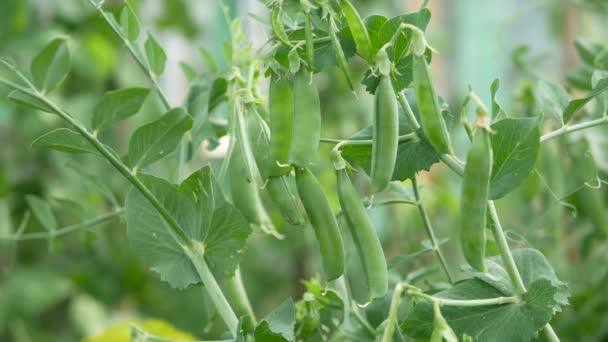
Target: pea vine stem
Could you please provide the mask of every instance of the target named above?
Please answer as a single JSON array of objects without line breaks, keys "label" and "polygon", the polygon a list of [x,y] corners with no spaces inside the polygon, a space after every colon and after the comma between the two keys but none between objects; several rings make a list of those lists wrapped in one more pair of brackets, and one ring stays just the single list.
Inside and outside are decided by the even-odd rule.
[{"label": "pea vine stem", "polygon": [[442,306],[473,307],[519,303],[521,299],[517,296],[501,297],[478,299],[464,300],[440,298],[423,293],[420,289],[405,282],[401,282],[396,285],[392,296],[387,323],[381,342],[393,342],[392,338],[397,324],[397,319],[401,298],[404,292],[405,292],[413,297],[417,297],[435,304]]},{"label": "pea vine stem", "polygon": [[[155,196],[131,170],[91,132],[81,124],[71,115],[59,107],[35,88],[27,89],[11,82],[0,78],[0,82],[37,99],[71,126],[81,135],[121,174],[134,186],[155,209],[167,224],[168,230],[179,245],[181,245],[195,267],[199,276],[216,308],[230,330],[235,333],[239,323],[234,312],[225,297],[207,264],[204,258],[204,250],[199,242],[193,242],[185,233],[174,218]],[[20,77],[24,78],[23,74],[15,70]]]},{"label": "pea vine stem", "polygon": [[418,209],[423,222],[424,227],[431,243],[432,248],[436,255],[439,260],[445,274],[451,284],[454,284],[454,279],[450,272],[446,261],[437,241],[435,234],[428,215],[425,208],[420,195],[419,190],[417,179],[415,175],[412,178],[412,186]]},{"label": "pea vine stem", "polygon": [[[147,76],[153,85],[157,93],[165,111],[169,111],[171,107],[167,97],[161,87],[156,76],[149,67],[138,52],[133,44],[124,36],[112,15],[104,11],[99,3],[96,3],[95,0],[88,0],[88,1],[104,19],[108,25],[116,35],[124,44],[130,54],[143,73]],[[176,179],[177,177],[178,182],[181,180],[184,169],[186,169],[187,147],[189,143],[186,138],[182,138],[179,149],[179,164]],[[125,2],[126,6],[130,6],[128,2]]]},{"label": "pea vine stem", "polygon": [[77,230],[84,229],[103,224],[108,222],[124,213],[124,208],[116,208],[114,211],[100,215],[94,218],[75,224],[58,229],[51,233],[49,232],[41,232],[25,234],[16,234],[8,236],[0,236],[0,240],[20,241],[24,240],[45,239],[64,235]]},{"label": "pea vine stem", "polygon": [[[374,141],[371,139],[338,139],[324,138],[320,138],[320,142],[324,143],[333,144],[340,144],[340,146],[351,145],[371,145]],[[407,134],[401,135],[397,138],[399,142],[415,140],[417,137],[415,133],[409,133]]]},{"label": "pea vine stem", "polygon": [[608,116],[604,116],[601,118],[592,120],[573,125],[566,125],[558,129],[542,135],[540,141],[542,143],[554,138],[573,132],[583,130],[588,128],[605,124],[608,124]]}]

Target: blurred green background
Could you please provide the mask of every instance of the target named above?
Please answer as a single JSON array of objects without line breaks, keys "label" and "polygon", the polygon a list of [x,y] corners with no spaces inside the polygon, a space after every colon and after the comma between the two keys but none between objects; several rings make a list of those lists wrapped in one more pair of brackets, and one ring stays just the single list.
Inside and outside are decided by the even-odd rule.
[{"label": "blurred green background", "polygon": [[[199,286],[174,291],[128,250],[123,219],[118,217],[107,224],[69,234],[54,241],[29,240],[16,243],[0,239],[0,341],[76,341],[104,330],[109,324],[131,318],[160,318],[199,338],[219,335],[208,322],[218,319]],[[606,44],[608,8],[604,1],[516,1],[430,0],[433,16],[427,32],[429,41],[439,52],[431,64],[440,94],[447,99],[455,114],[469,83],[489,104],[491,81],[501,77],[500,103],[515,117],[538,115],[533,92],[537,79],[566,83],[575,93],[578,87],[570,73],[580,67],[573,40],[578,36]],[[595,189],[608,173],[608,134],[605,127],[577,138],[563,139],[544,146],[537,168],[521,187],[497,204],[512,247],[536,246],[548,257],[560,278],[572,287],[571,305],[555,317],[553,326],[563,341],[602,341],[608,339],[608,270],[606,186]],[[112,210],[121,204],[130,186],[106,163],[89,155],[67,155],[28,147],[35,138],[62,124],[56,116],[37,113],[6,101],[7,89],[0,87],[0,237],[14,233],[28,212],[25,195],[35,195],[50,199],[60,226],[71,225]],[[0,56],[10,57],[23,67],[53,37],[68,36],[73,57],[73,70],[55,96],[72,112],[87,118],[97,99],[108,89],[148,84],[122,45],[86,0],[1,0],[0,5]],[[203,46],[222,64],[222,45],[229,37],[228,26],[216,1],[207,0],[130,0],[146,31],[152,32],[168,53],[168,69],[159,80],[172,105],[181,106],[188,92],[188,81],[179,65],[184,61],[203,74],[207,68],[198,50]],[[281,241],[257,233],[252,236],[240,270],[257,315],[264,315],[290,295],[298,300],[304,290],[301,281],[321,271],[312,230],[284,226],[286,237]],[[338,68],[333,68],[317,77],[323,109],[323,137],[345,138],[371,123],[372,98],[360,87],[356,95],[350,91]],[[375,209],[372,214],[388,259],[420,250],[426,237],[416,207],[397,205]],[[422,196],[440,238],[454,239],[459,206],[460,181],[444,167],[436,165],[431,171],[421,173]],[[245,28],[256,47],[269,39],[263,23],[269,16],[261,1],[227,1],[233,15],[246,16]],[[162,114],[158,101],[151,96],[138,116],[122,123],[102,138],[118,151],[125,152],[132,129]],[[380,14],[389,16],[418,10],[423,1],[353,1],[363,15]],[[394,270],[404,275],[436,264],[433,255],[426,254]],[[197,163],[217,166],[225,147],[222,143],[215,151],[197,150]],[[324,157],[315,171],[324,185],[332,189],[335,182],[331,166]],[[453,270],[463,261],[456,243],[448,241],[443,247]],[[169,177],[174,170],[176,155],[153,167],[155,173]],[[115,204],[89,178],[101,178],[116,198]],[[25,233],[44,231],[34,218],[26,222]],[[364,64],[353,61],[351,65],[356,80],[363,78]],[[425,280],[430,287],[443,278],[437,270]],[[465,146],[464,133],[455,129],[456,143]],[[106,7],[119,9],[122,0],[107,0]],[[351,283],[356,298],[361,279],[352,278]],[[332,205],[337,209],[337,197],[328,191]],[[350,269],[357,270],[356,258],[350,257]],[[278,225],[284,224],[276,212],[272,213]],[[321,155],[327,155],[330,146],[322,146]]]}]

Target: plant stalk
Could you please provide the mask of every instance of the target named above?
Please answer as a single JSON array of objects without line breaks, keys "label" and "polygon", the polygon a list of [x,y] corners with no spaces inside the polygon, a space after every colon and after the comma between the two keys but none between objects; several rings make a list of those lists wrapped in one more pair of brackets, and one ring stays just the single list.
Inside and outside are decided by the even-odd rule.
[{"label": "plant stalk", "polygon": [[198,242],[194,242],[187,248],[185,250],[198,273],[200,278],[204,285],[208,295],[229,329],[236,335],[239,321],[223,293],[219,285],[215,279],[204,258],[204,246]]},{"label": "plant stalk", "polygon": [[553,131],[542,135],[540,141],[542,143],[554,138],[573,132],[583,130],[588,128],[605,124],[608,124],[608,116],[603,116],[602,118],[588,121],[577,124],[571,126],[567,125],[564,126],[559,129]]},{"label": "plant stalk", "polygon": [[431,243],[432,248],[435,252],[436,255],[439,260],[443,270],[450,284],[454,284],[454,279],[451,274],[448,267],[447,263],[441,250],[438,244],[434,231],[420,195],[416,176],[411,178],[412,182],[412,186],[418,209],[423,222],[424,227],[426,231],[428,237]]}]

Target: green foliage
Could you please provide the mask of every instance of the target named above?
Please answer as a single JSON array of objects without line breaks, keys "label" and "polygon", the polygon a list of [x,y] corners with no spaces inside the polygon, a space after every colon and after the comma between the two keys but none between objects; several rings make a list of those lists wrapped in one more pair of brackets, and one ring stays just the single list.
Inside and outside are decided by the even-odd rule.
[{"label": "green foliage", "polygon": [[135,168],[143,168],[162,158],[173,151],[178,145],[182,137],[192,126],[192,120],[186,111],[181,108],[176,108],[164,114],[160,119],[142,126],[135,131],[132,135],[129,144],[129,151],[126,157],[127,164]]},{"label": "green foliage", "polygon": [[[31,34],[37,42],[6,47],[18,56],[34,55],[28,73],[4,59],[0,60],[0,83],[12,102],[56,116],[14,115],[14,106],[0,106],[0,133],[2,163],[0,167],[1,261],[4,276],[0,283],[0,340],[118,340],[161,341],[207,339],[229,341],[405,341],[409,339],[440,341],[530,341],[558,326],[558,336],[596,329],[588,339],[605,339],[602,288],[608,277],[597,265],[605,264],[605,146],[602,133],[608,120],[608,47],[581,38],[574,43],[582,64],[567,73],[568,87],[538,79],[526,45],[512,52],[518,72],[505,77],[515,88],[513,99],[498,101],[499,78],[490,84],[490,107],[470,89],[457,120],[448,110],[459,98],[441,98],[437,75],[453,75],[450,54],[437,69],[425,32],[432,15],[425,2],[416,12],[392,16],[362,16],[349,0],[268,0],[270,40],[263,43],[249,43],[247,31],[258,27],[233,16],[241,3],[209,9],[221,27],[209,26],[214,45],[199,49],[205,68],[199,71],[197,61],[180,61],[188,83],[183,104],[173,109],[162,88],[176,75],[164,74],[168,56],[154,36],[171,37],[159,32],[141,37],[139,2],[115,4],[89,0],[96,19],[70,5],[55,5],[61,24],[41,30],[77,32],[73,59],[66,39],[55,39],[37,53],[22,49],[49,37],[32,28],[17,34],[0,35],[18,41]],[[208,41],[189,13],[197,7],[185,1],[166,1],[157,24]],[[142,316],[175,320],[175,327],[163,321],[145,319],[109,325],[107,320],[125,308]],[[30,144],[70,154],[21,153],[17,146]],[[18,241],[38,239],[50,244],[51,256],[34,241],[17,246]],[[476,122],[468,122],[467,104],[476,104]],[[108,224],[123,215],[128,232]],[[57,253],[58,236],[81,231],[63,239],[64,253]],[[465,259],[470,264],[462,266],[458,282],[452,267]],[[124,50],[133,63],[115,59]],[[70,317],[70,322],[59,322],[46,317]],[[375,112],[365,102],[374,94]],[[264,319],[256,319],[257,312],[270,312]],[[573,310],[566,310],[572,291]],[[129,123],[109,130],[130,117]],[[324,271],[324,279],[311,275]]]},{"label": "green foliage", "polygon": [[127,118],[136,114],[140,109],[149,94],[150,90],[146,88],[128,88],[125,89],[107,92],[97,104],[94,109],[91,121],[91,128],[95,130],[101,130],[106,129]]},{"label": "green foliage", "polygon": [[[246,220],[232,205],[227,202],[210,168],[206,167],[194,173],[178,186],[171,184],[163,179],[141,173],[140,178],[151,192],[177,221],[181,229],[193,243],[201,243],[205,251],[205,258],[216,276],[222,278],[231,276],[236,268],[239,258],[245,247],[245,240],[252,231]],[[126,199],[127,236],[131,243],[135,252],[157,273],[174,287],[183,288],[201,281],[189,257],[184,250],[187,246],[181,245],[166,227],[166,222],[140,192],[132,189]]]},{"label": "green foliage", "polygon": [[55,88],[66,76],[70,69],[70,56],[67,43],[64,39],[55,39],[40,52],[33,60],[30,69],[34,83],[41,92],[49,92]]},{"label": "green foliage", "polygon": [[67,153],[86,153],[99,154],[99,151],[94,148],[82,135],[67,128],[59,128],[43,135],[36,139],[31,145],[32,148],[43,147]]}]

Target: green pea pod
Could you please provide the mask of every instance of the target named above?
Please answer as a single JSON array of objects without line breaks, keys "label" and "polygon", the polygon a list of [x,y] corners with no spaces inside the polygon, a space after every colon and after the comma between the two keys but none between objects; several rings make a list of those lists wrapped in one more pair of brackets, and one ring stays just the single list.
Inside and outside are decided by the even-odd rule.
[{"label": "green pea pod", "polygon": [[319,244],[326,280],[332,280],[337,278],[344,273],[344,249],[342,240],[337,222],[327,199],[319,183],[312,173],[306,168],[296,168],[296,182],[299,195],[314,231]]},{"label": "green pea pod", "polygon": [[308,70],[312,72],[314,69],[314,47],[312,27],[311,19],[311,15],[308,11],[305,15],[305,25],[304,29],[305,33],[306,55],[307,55]]},{"label": "green pea pod", "polygon": [[264,207],[261,199],[257,182],[247,180],[246,165],[243,159],[243,155],[240,150],[241,147],[237,144],[233,153],[229,168],[230,185],[233,203],[251,224],[258,228],[265,233],[279,237],[281,237],[274,226]]},{"label": "green pea pod", "polygon": [[271,176],[272,170],[279,166],[269,157],[270,143],[270,135],[268,127],[262,118],[255,111],[250,113],[248,120],[249,135],[254,157],[260,173],[262,177],[266,182],[266,189],[272,201],[278,208],[283,218],[289,223],[293,225],[302,225],[306,222],[298,200],[297,194],[290,184],[288,174],[280,176]]},{"label": "green pea pod", "polygon": [[319,94],[315,84],[310,81],[309,74],[303,70],[294,76],[294,118],[292,139],[290,149],[290,164],[300,167],[306,167],[312,164],[316,161],[320,138],[321,128],[321,112]]},{"label": "green pea pod", "polygon": [[290,172],[291,168],[288,166],[293,126],[294,99],[293,96],[292,83],[287,77],[281,78],[273,74],[271,80],[269,92],[270,126],[270,149],[271,163],[276,164],[269,167],[269,176],[279,176]]},{"label": "green pea pod", "polygon": [[337,151],[332,151],[332,160],[336,171],[338,196],[341,208],[354,241],[358,252],[366,279],[369,292],[369,299],[373,299],[382,297],[386,294],[388,287],[388,275],[386,262],[382,247],[370,218],[364,205],[353,185],[347,173],[345,166],[345,162]]},{"label": "green pea pod", "polygon": [[413,79],[417,102],[420,112],[421,125],[424,133],[430,143],[439,153],[446,154],[453,154],[449,135],[445,121],[442,116],[438,100],[431,78],[430,70],[427,62],[424,56],[413,55]]},{"label": "green pea pod", "polygon": [[340,68],[344,74],[350,88],[353,92],[355,90],[354,85],[352,79],[348,70],[348,64],[345,55],[338,38],[336,32],[332,29],[335,27],[335,23],[333,17],[329,16],[330,24],[329,32],[333,48],[335,52],[337,61]]},{"label": "green pea pod", "polygon": [[366,26],[353,5],[347,0],[342,0],[341,4],[342,4],[341,8],[360,55],[371,65],[373,62],[372,47],[370,38]]},{"label": "green pea pod", "polygon": [[268,194],[278,208],[283,218],[291,225],[303,225],[305,222],[305,218],[300,208],[298,197],[289,183],[289,177],[285,174],[284,176],[270,177],[267,179],[266,188]]},{"label": "green pea pod", "polygon": [[375,193],[386,189],[391,180],[396,161],[399,134],[398,109],[397,101],[390,77],[391,76],[381,76],[380,82],[376,90],[375,97],[374,113],[373,134],[371,174],[372,182],[372,192]]},{"label": "green pea pod", "polygon": [[484,260],[485,254],[486,226],[488,199],[493,157],[489,134],[484,128],[478,128],[478,133],[474,136],[472,145],[467,155],[463,181],[461,198],[460,225],[461,229],[460,233],[461,247],[466,260],[472,266],[480,271],[485,272],[486,268]]},{"label": "green pea pod", "polygon": [[282,21],[282,6],[278,6],[273,9],[271,16],[271,26],[274,33],[278,40],[284,44],[289,47],[293,46],[290,41],[284,29]]}]

